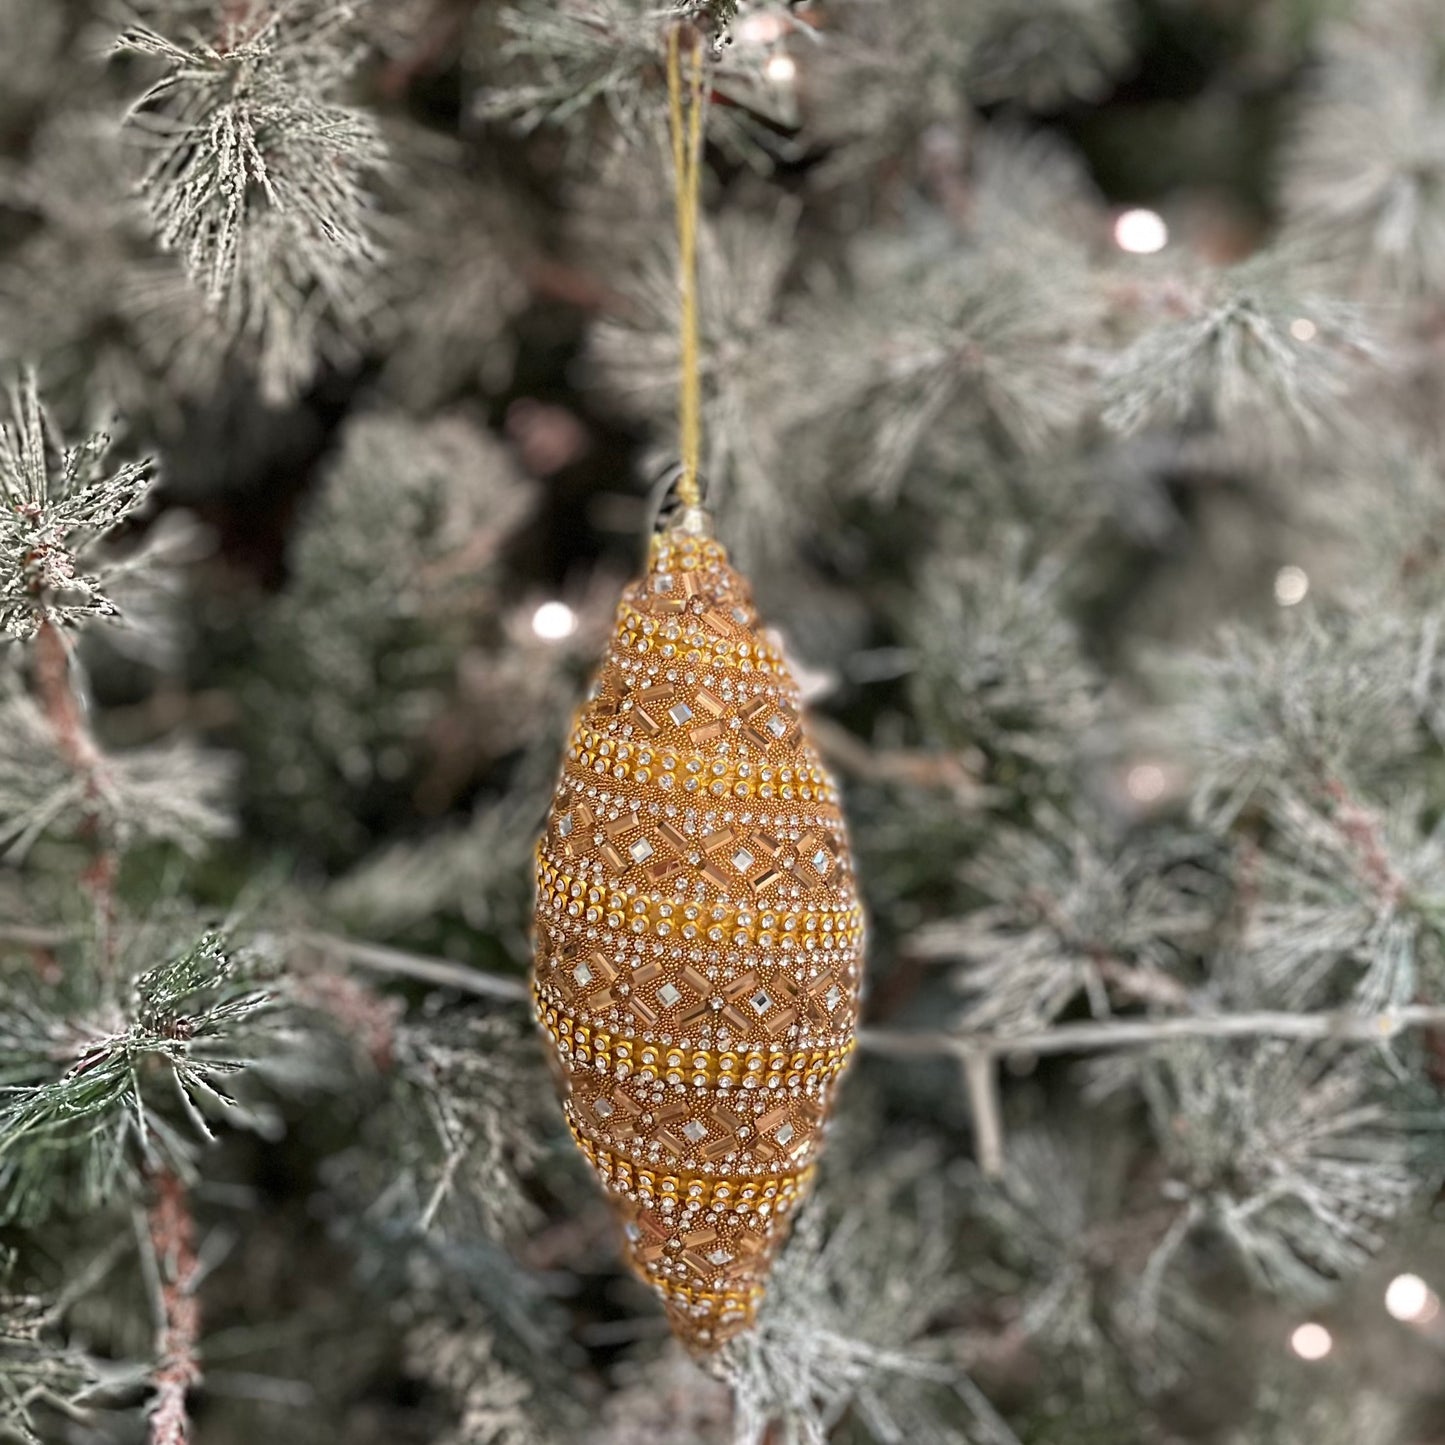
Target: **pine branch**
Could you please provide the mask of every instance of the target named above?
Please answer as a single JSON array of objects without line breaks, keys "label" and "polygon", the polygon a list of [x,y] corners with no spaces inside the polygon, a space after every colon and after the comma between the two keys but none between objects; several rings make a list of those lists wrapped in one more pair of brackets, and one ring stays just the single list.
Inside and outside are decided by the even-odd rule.
[{"label": "pine branch", "polygon": [[387,155],[375,120],[335,98],[358,58],[350,31],[358,9],[350,0],[298,0],[284,5],[230,10],[221,43],[195,32],[175,39],[140,23],[130,26],[117,38],[116,49],[153,58],[164,71],[134,102],[124,119],[150,156],[139,184],[159,245],[177,255],[232,339],[245,340],[257,351],[264,388],[275,399],[287,398],[309,377],[328,341],[334,347],[357,332],[365,315],[365,285],[381,261],[369,181]]},{"label": "pine branch", "polygon": [[537,1222],[537,1210],[521,1184],[543,1151],[553,1120],[539,1088],[541,1069],[531,1036],[494,1015],[428,1010],[399,1033],[398,1072],[409,1088],[398,1103],[412,1147],[402,1146],[392,1166],[402,1176],[411,1156],[417,1189],[416,1228],[469,1238],[478,1228],[487,1239],[515,1235]]},{"label": "pine branch", "polygon": [[201,1331],[201,1310],[198,1295],[201,1267],[195,1244],[195,1227],[185,1183],[173,1172],[164,1168],[152,1179],[152,1198],[146,1213],[146,1235],[154,1265],[160,1320],[157,1343],[157,1360],[150,1379],[156,1395],[149,1408],[149,1445],[188,1445],[192,1438],[188,1405],[188,1394],[202,1379],[198,1353]]},{"label": "pine branch", "polygon": [[1097,1021],[1056,1024],[1047,1029],[1010,1034],[863,1029],[859,1036],[860,1048],[888,1056],[902,1057],[947,1054],[1001,1058],[1009,1055],[1082,1053],[1138,1048],[1186,1040],[1271,1038],[1291,1040],[1386,1044],[1411,1030],[1445,1026],[1445,1006],[1413,1005],[1372,1014],[1343,1011],[1312,1013],[1273,1011],[1150,1019],[1119,1018]]},{"label": "pine branch", "polygon": [[[0,769],[0,837],[16,856],[70,808],[79,813],[79,830],[92,849],[92,862],[84,879],[95,901],[107,968],[114,929],[114,880],[120,835],[130,827],[185,844],[226,827],[210,803],[219,772],[201,757],[168,750],[160,767],[155,754],[138,754],[122,762],[107,759],[90,733],[67,631],[93,619],[119,617],[121,609],[103,587],[154,562],[117,560],[97,553],[107,534],[135,513],[147,497],[153,481],[152,463],[142,460],[109,472],[104,464],[109,438],[97,433],[78,446],[66,446],[56,438],[41,405],[32,373],[11,393],[11,422],[0,432],[0,568],[0,625],[35,646],[34,678],[40,718],[50,734],[50,746],[42,746],[35,710],[25,699],[0,699],[10,734],[10,750]],[[95,568],[93,575],[83,575],[81,564]]]},{"label": "pine branch", "polygon": [[1117,0],[1043,0],[1022,7],[1008,0],[990,0],[973,8],[972,22],[980,31],[969,65],[968,89],[980,104],[1009,98],[1045,110],[1070,99],[1097,97],[1131,58],[1131,10]]},{"label": "pine branch", "polygon": [[1438,298],[1445,281],[1440,239],[1445,222],[1438,183],[1441,160],[1440,128],[1445,109],[1440,83],[1438,15],[1432,5],[1403,0],[1341,10],[1325,29],[1285,166],[1284,193],[1291,212],[1291,229],[1349,267],[1360,280],[1385,288],[1397,300],[1413,292]]},{"label": "pine branch", "polygon": [[1004,1034],[1046,1026],[1082,994],[1096,1016],[1110,1013],[1110,998],[1187,1008],[1189,995],[1184,983],[1170,972],[1206,932],[1213,915],[1202,847],[1192,841],[1184,847],[1154,841],[1148,848],[1118,838],[1118,828],[1100,818],[1063,819],[1051,808],[1040,808],[1029,829],[996,827],[986,850],[964,867],[963,878],[989,901],[957,918],[936,920],[921,929],[905,944],[909,956],[952,964],[950,983],[967,996],[963,1033],[994,1029]]},{"label": "pine branch", "polygon": [[721,43],[737,7],[733,0],[680,0],[668,5],[655,0],[513,0],[499,11],[501,38],[486,60],[503,63],[499,73],[479,98],[477,109],[485,116],[509,119],[526,132],[545,125],[560,127],[581,138],[602,111],[611,126],[604,127],[618,143],[630,147],[650,140],[663,98],[663,70],[668,30],[682,24],[711,39],[708,86],[715,103],[708,138],[745,153],[752,149],[750,111],[777,109],[776,89],[761,85],[763,54]]},{"label": "pine branch", "polygon": [[945,792],[962,808],[974,810],[985,805],[986,791],[979,779],[983,759],[971,751],[876,748],[827,716],[816,714],[809,719],[812,736],[823,755],[841,771],[863,780]]},{"label": "pine branch", "polygon": [[1246,1269],[1270,1290],[1299,1297],[1317,1297],[1364,1264],[1384,1243],[1386,1226],[1429,1189],[1412,1160],[1406,1119],[1387,1091],[1389,1073],[1367,1054],[1268,1041],[1242,1049],[1189,1044],[1145,1055],[1130,1081],[1123,1070],[1117,1077],[1145,1099],[1159,1152],[1170,1174],[1169,1194],[1188,1200],[1199,1222],[1215,1224],[1234,1247]]},{"label": "pine branch", "polygon": [[[354,863],[370,841],[362,816],[375,811],[376,792],[413,793],[448,704],[461,687],[464,665],[487,658],[478,641],[506,603],[497,586],[503,549],[535,505],[535,491],[478,417],[458,408],[418,423],[402,412],[381,409],[354,413],[289,549],[290,582],[247,627],[246,672],[236,683],[242,744],[251,759],[251,810],[278,839],[308,847],[335,863]],[[509,714],[487,719],[494,730],[513,729],[495,742],[475,728],[477,745],[508,753],[530,729],[528,705],[513,691]],[[550,680],[546,667],[519,668],[518,687],[544,687]]]},{"label": "pine branch", "polygon": [[[123,1002],[97,980],[79,980],[58,1000],[38,981],[31,997],[17,988],[7,990],[7,1007],[0,1019],[0,1219],[40,1220],[64,1197],[87,1209],[110,1197],[119,1185],[155,1168],[186,1171],[198,1146],[215,1137],[206,1113],[222,1115],[241,1127],[261,1127],[265,1116],[225,1083],[259,1070],[280,1040],[283,1017],[274,995],[256,984],[254,960],[230,950],[219,936],[207,935],[194,946],[141,973]],[[92,1010],[75,1009],[72,998],[95,998]]]},{"label": "pine branch", "polygon": [[[0,1288],[0,1439],[21,1441],[25,1445],[43,1445],[37,1414],[42,1410],[85,1425],[91,1420],[89,1406],[105,1384],[102,1364],[81,1349],[56,1338],[66,1308],[79,1292],[74,1290],[69,1298],[54,1299],[12,1294]],[[92,1290],[98,1287],[114,1258],[115,1250],[81,1275],[81,1283]],[[0,1286],[5,1285],[13,1259],[6,1251],[0,1251]]]},{"label": "pine branch", "polygon": [[[1298,449],[1308,441],[1338,436],[1355,421],[1354,409],[1342,404],[1376,375],[1387,355],[1362,307],[1332,297],[1323,283],[1310,288],[1310,268],[1302,259],[1270,251],[1235,267],[1184,281],[1168,295],[1168,315],[1146,328],[1108,364],[1104,380],[1105,422],[1130,435],[1152,425],[1208,427],[1253,443],[1253,453]],[[1300,319],[1309,321],[1308,339],[1300,339]]]},{"label": "pine branch", "polygon": [[543,1445],[552,1437],[543,1435],[537,1418],[542,1409],[536,1384],[511,1369],[500,1356],[493,1332],[471,1320],[463,1328],[454,1328],[439,1320],[430,1320],[412,1330],[407,1340],[408,1364],[434,1388],[454,1401],[458,1422],[455,1428],[432,1436],[430,1445]]},{"label": "pine branch", "polygon": [[55,624],[47,620],[40,624],[35,639],[37,657],[36,676],[37,688],[45,713],[53,728],[59,751],[77,773],[90,776],[100,764],[100,755],[84,723],[82,706],[72,682],[71,661],[63,635]]},{"label": "pine branch", "polygon": [[13,945],[21,948],[48,949],[73,940],[77,936],[73,930],[61,928],[52,928],[6,923],[0,923],[0,945]]},{"label": "pine branch", "polygon": [[119,617],[120,609],[103,589],[116,564],[96,555],[99,541],[142,506],[154,479],[150,460],[127,463],[111,471],[103,465],[110,439],[100,432],[71,447],[55,440],[40,403],[34,375],[27,373],[9,395],[9,424],[0,424],[0,555],[0,628],[23,640],[33,639],[45,623],[69,628],[89,619]]},{"label": "pine branch", "polygon": [[102,971],[108,978],[113,968],[116,909],[114,889],[118,860],[113,833],[106,827],[104,813],[98,806],[102,756],[86,726],[82,703],[74,685],[71,660],[63,636],[53,621],[43,621],[35,637],[37,689],[47,718],[53,730],[58,751],[78,776],[85,797],[82,833],[92,848],[92,861],[81,878],[91,896],[96,914]]},{"label": "pine branch", "polygon": [[985,1230],[988,1254],[998,1271],[989,1282],[1004,1307],[1015,1354],[1047,1353],[1068,1377],[1082,1384],[1090,1374],[1110,1368],[1122,1344],[1132,1364],[1147,1369],[1151,1381],[1166,1386],[1193,1365],[1210,1336],[1211,1318],[1186,1281],[1175,1278],[1166,1294],[1150,1286],[1156,1258],[1167,1264],[1176,1249],[1180,1220],[1195,1224],[1194,1211],[1169,1194],[1154,1200],[1135,1172],[1137,1155],[1106,1114],[1065,1110],[1062,1116],[1020,1127],[1005,1166],[994,1177],[965,1175],[972,1224]]},{"label": "pine branch", "polygon": [[[0,712],[9,732],[10,750],[0,761],[0,843],[9,844],[7,860],[19,861],[41,834],[71,822],[91,857],[80,879],[93,901],[102,975],[108,979],[113,970],[116,928],[115,884],[123,845],[137,835],[166,840],[192,852],[201,842],[229,830],[230,822],[213,801],[230,774],[229,764],[181,744],[112,758],[103,752],[92,735],[76,675],[77,662],[58,621],[39,610],[33,637],[36,705],[23,696],[0,697]],[[35,604],[43,609],[45,594],[36,583]]]},{"label": "pine branch", "polygon": [[451,989],[467,994],[510,1002],[530,1002],[531,994],[525,981],[494,974],[468,966],[323,932],[308,932],[301,935],[301,940],[319,951],[323,956],[364,969],[417,980],[435,987]]},{"label": "pine branch", "polygon": [[[983,1445],[1019,1445],[1018,1439],[971,1384],[947,1327],[972,1291],[973,1281],[960,1273],[953,1259],[942,1193],[930,1158],[895,1156],[891,1168],[874,1166],[850,1193],[847,1211],[830,1220],[820,1199],[797,1222],[792,1243],[777,1264],[756,1328],[728,1344],[718,1357],[719,1371],[735,1391],[735,1445],[761,1445],[772,1440],[823,1443],[844,1417],[858,1421],[873,1440],[965,1441]],[[964,1434],[942,1399],[958,1391],[968,1404],[972,1427]],[[891,1223],[886,1231],[875,1228],[885,1211]]]},{"label": "pine branch", "polygon": [[[1318,1013],[1267,1011],[1233,1014],[1198,1014],[1169,1018],[1113,1018],[1097,1021],[1060,1023],[1045,1029],[1013,1033],[918,1031],[863,1028],[858,1043],[864,1050],[897,1057],[953,1054],[963,1059],[979,1056],[997,1058],[1015,1054],[1083,1053],[1152,1046],[1177,1040],[1263,1038],[1386,1044],[1410,1030],[1445,1026],[1445,1006],[1416,1005],[1370,1014],[1341,1011]],[[303,933],[302,940],[338,961],[479,997],[515,1003],[529,1002],[530,993],[525,982],[462,964],[322,932]]]},{"label": "pine branch", "polygon": [[997,1074],[988,1055],[975,1053],[960,1057],[962,1079],[974,1124],[975,1144],[979,1166],[985,1177],[994,1178],[1001,1174],[1004,1163],[1004,1133]]},{"label": "pine branch", "polygon": [[34,699],[8,689],[0,678],[0,727],[7,737],[7,747],[0,751],[0,842],[10,863],[22,862],[40,836],[77,837],[104,857],[142,838],[166,842],[194,855],[210,840],[231,831],[232,821],[219,807],[219,796],[228,789],[234,770],[232,760],[181,741],[115,755],[104,753],[96,767],[78,774],[65,757],[54,726]]}]

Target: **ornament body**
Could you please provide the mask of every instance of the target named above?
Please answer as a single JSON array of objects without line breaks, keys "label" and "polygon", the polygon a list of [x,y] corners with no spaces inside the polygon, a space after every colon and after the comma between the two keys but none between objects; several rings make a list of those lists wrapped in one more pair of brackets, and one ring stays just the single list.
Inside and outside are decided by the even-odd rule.
[{"label": "ornament body", "polygon": [[534,1005],[558,1061],[568,1127],[617,1208],[630,1264],[660,1293],[675,1332],[695,1352],[711,1351],[752,1323],[772,1260],[811,1181],[835,1085],[854,1048],[864,928],[837,790],[807,738],[795,682],[777,646],[760,627],[746,584],[712,538],[671,530],[654,537],[648,572],[624,592],[609,649],[576,722],[538,853]]}]

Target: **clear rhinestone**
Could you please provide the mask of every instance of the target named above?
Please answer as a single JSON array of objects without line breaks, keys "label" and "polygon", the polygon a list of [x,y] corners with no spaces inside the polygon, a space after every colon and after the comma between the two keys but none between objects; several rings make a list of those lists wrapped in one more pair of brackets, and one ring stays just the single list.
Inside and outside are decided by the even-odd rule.
[{"label": "clear rhinestone", "polygon": [[568,837],[574,832],[574,821],[572,813],[567,813],[558,820],[558,831],[561,836]]},{"label": "clear rhinestone", "polygon": [[684,724],[694,716],[692,708],[686,702],[679,702],[670,709],[668,714],[674,723],[680,726]]},{"label": "clear rhinestone", "polygon": [[774,1133],[774,1138],[779,1145],[786,1147],[793,1138],[795,1132],[791,1122],[784,1122]]},{"label": "clear rhinestone", "polygon": [[615,1111],[613,1104],[605,1098],[598,1098],[593,1103],[593,1110],[595,1114],[604,1119],[611,1117]]},{"label": "clear rhinestone", "polygon": [[767,729],[778,739],[782,739],[788,731],[788,724],[781,714],[774,714],[766,724]]},{"label": "clear rhinestone", "polygon": [[810,861],[815,869],[821,874],[826,874],[833,861],[831,855],[821,847],[812,857]]},{"label": "clear rhinestone", "polygon": [[697,1143],[707,1136],[707,1128],[697,1120],[690,1120],[682,1128],[682,1132],[692,1143]]},{"label": "clear rhinestone", "polygon": [[753,865],[755,861],[754,855],[745,847],[740,847],[732,856],[733,866],[740,872],[746,873]]},{"label": "clear rhinestone", "polygon": [[772,1005],[772,1001],[769,995],[761,987],[748,1001],[759,1015],[765,1014]]},{"label": "clear rhinestone", "polygon": [[645,837],[633,843],[628,851],[635,863],[641,864],[646,862],[654,853],[654,847]]},{"label": "clear rhinestone", "polygon": [[672,592],[674,579],[671,573],[659,573],[653,577],[653,587],[656,592],[664,594]]},{"label": "clear rhinestone", "polygon": [[835,1009],[842,998],[842,992],[836,983],[829,987],[824,999],[827,1008],[831,1011]]},{"label": "clear rhinestone", "polygon": [[573,970],[573,976],[578,984],[584,986],[592,980],[593,973],[584,960],[578,963]]},{"label": "clear rhinestone", "polygon": [[666,1007],[673,1007],[683,998],[681,993],[672,983],[666,982],[657,990],[657,997]]}]

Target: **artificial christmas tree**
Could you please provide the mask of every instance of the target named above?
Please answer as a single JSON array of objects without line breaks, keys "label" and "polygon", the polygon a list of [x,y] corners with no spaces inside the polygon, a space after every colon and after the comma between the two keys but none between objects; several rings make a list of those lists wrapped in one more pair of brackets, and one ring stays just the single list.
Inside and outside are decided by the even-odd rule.
[{"label": "artificial christmas tree", "polygon": [[[1435,1219],[1445,916],[1440,906],[1443,522],[1438,8],[1422,0],[0,0],[0,362],[15,394],[0,451],[0,1435],[40,1441],[1434,1442],[1444,1251]],[[868,989],[828,1141],[783,1248],[770,1232],[660,1241],[668,1284],[759,1237],[772,1268],[752,1325],[693,1363],[625,1261],[611,1207],[569,1136],[532,1020],[532,851],[616,603],[652,530],[647,477],[706,475],[717,544],[782,630],[826,799],[797,837],[723,818],[726,850],[665,813],[654,765],[583,835],[571,796],[553,812],[543,856],[596,864],[679,917],[779,883],[868,913]],[[798,1148],[824,1098],[773,1065],[768,1027],[826,1033],[827,994],[851,1022],[858,961],[850,938],[820,999],[760,940],[707,942]],[[675,1178],[771,1177],[769,1108],[645,1123]],[[682,757],[684,730],[767,719],[703,680],[642,709]],[[551,967],[544,929],[543,1017],[611,988],[626,1039],[648,1047],[606,958]],[[636,1079],[572,1075],[572,1122],[615,1156]],[[670,56],[698,100],[679,168],[668,133]],[[641,1004],[680,1012],[692,958],[640,982]],[[682,910],[643,875],[681,837]],[[696,228],[674,239],[675,169],[696,199]],[[695,349],[678,253],[696,253]],[[673,419],[679,374],[691,370],[697,403]]]}]

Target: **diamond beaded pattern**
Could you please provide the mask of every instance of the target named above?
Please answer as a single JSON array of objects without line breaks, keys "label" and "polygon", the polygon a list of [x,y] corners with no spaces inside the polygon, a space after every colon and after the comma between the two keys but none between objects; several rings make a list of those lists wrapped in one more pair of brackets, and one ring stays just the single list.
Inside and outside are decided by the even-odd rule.
[{"label": "diamond beaded pattern", "polygon": [[864,929],[837,792],[805,735],[796,685],[783,658],[759,626],[747,587],[716,540],[670,531],[654,538],[649,571],[623,594],[609,650],[577,721],[537,857],[535,1004],[561,1066],[567,1123],[623,1219],[629,1262],[660,1293],[675,1331],[696,1352],[712,1350],[752,1323],[773,1258],[810,1183],[834,1086],[854,1045]]}]

